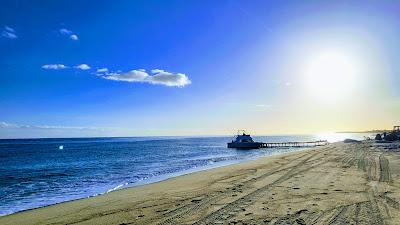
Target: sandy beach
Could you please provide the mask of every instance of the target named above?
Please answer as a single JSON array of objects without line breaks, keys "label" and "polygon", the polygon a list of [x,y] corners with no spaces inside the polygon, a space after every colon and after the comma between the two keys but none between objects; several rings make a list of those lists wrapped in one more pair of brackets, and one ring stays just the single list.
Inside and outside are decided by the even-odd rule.
[{"label": "sandy beach", "polygon": [[99,196],[17,213],[8,216],[0,217],[0,224],[400,224],[400,148],[389,149],[370,142],[349,144],[338,143],[284,155],[260,158],[256,160],[190,174],[147,185],[117,191]]}]

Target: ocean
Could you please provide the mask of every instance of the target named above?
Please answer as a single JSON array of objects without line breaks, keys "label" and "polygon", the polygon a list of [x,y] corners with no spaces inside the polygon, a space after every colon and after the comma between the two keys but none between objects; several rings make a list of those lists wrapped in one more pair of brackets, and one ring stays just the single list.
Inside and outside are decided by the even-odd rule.
[{"label": "ocean", "polygon": [[[52,139],[26,139],[0,140],[0,215],[5,215],[20,211],[102,194],[119,189],[158,181],[188,173],[255,159],[259,157],[304,150],[306,148],[291,148],[244,150],[228,149],[225,144],[230,141],[231,137],[129,137],[125,138],[74,138]],[[269,142],[288,141],[303,141],[320,140],[321,136],[308,135],[310,136],[260,136],[252,137],[257,141]],[[362,139],[365,134],[339,134],[329,140],[336,141],[346,138]]]}]

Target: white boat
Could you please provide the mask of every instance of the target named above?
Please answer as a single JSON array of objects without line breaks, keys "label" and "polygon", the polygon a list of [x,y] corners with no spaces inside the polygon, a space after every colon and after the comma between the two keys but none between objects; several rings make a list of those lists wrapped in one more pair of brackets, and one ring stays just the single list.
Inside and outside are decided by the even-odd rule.
[{"label": "white boat", "polygon": [[259,149],[262,143],[260,142],[254,142],[250,135],[245,133],[245,131],[238,131],[238,133],[231,142],[227,143],[227,147],[229,148],[248,149]]}]

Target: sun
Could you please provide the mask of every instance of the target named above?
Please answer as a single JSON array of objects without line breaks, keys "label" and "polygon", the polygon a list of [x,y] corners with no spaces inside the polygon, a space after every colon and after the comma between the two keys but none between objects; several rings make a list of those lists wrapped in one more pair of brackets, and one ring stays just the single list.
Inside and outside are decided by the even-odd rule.
[{"label": "sun", "polygon": [[359,68],[354,57],[339,51],[334,51],[324,51],[311,57],[309,61],[305,63],[304,74],[304,81],[308,94],[317,99],[325,101],[336,101],[345,98],[350,95],[357,85],[357,81],[359,74]]}]

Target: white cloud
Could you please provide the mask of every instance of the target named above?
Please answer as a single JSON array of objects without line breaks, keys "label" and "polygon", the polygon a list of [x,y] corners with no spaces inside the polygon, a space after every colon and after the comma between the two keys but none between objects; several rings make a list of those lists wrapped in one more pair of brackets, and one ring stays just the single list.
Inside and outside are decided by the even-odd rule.
[{"label": "white cloud", "polygon": [[58,31],[63,35],[69,36],[70,39],[75,41],[79,40],[78,36],[72,32],[72,31],[65,28],[63,28]]},{"label": "white cloud", "polygon": [[[190,80],[185,74],[181,73],[174,73],[168,72],[164,70],[158,69],[153,69],[150,74],[143,69],[132,70],[124,73],[119,70],[116,72],[112,71],[111,73],[107,68],[98,68],[95,73],[93,72],[92,74],[96,75],[108,80],[145,83],[162,85],[172,87],[183,87],[192,83]],[[48,69],[57,70],[70,68],[62,64],[49,64],[41,66],[44,69]],[[89,70],[92,68],[87,64],[82,64],[72,67],[80,70]]]},{"label": "white cloud", "polygon": [[9,39],[16,39],[19,37],[16,34],[15,30],[13,28],[6,26],[5,26],[3,31],[1,32],[1,36]]},{"label": "white cloud", "polygon": [[42,68],[45,69],[50,69],[55,70],[66,69],[67,67],[65,65],[61,64],[45,64],[47,65],[43,65]]},{"label": "white cloud", "polygon": [[[48,69],[57,70],[69,68],[69,67],[62,64],[47,64],[42,66],[43,69]],[[80,64],[76,66],[74,66],[75,69],[84,70],[88,70],[92,68],[87,64]]]},{"label": "white cloud", "polygon": [[71,39],[76,41],[77,40],[79,39],[77,35],[73,34],[71,35],[70,36]]},{"label": "white cloud", "polygon": [[152,68],[151,73],[156,74],[156,73],[160,73],[164,72],[164,70],[158,69],[153,69]]},{"label": "white cloud", "polygon": [[62,126],[44,125],[25,125],[8,123],[3,121],[0,121],[0,129],[76,129],[80,130],[91,129],[104,129],[106,128],[93,127],[89,127],[71,126]]},{"label": "white cloud", "polygon": [[149,77],[151,77],[151,83],[158,84],[162,84],[168,86],[178,86],[182,87],[191,83],[191,82],[185,74],[179,73],[174,74],[163,70],[156,69],[151,72],[155,75]]},{"label": "white cloud", "polygon": [[107,73],[109,70],[106,68],[100,68],[99,70],[98,68],[96,72],[99,73]]},{"label": "white cloud", "polygon": [[150,76],[145,72],[141,70],[132,70],[126,73],[110,73],[106,76],[103,77],[103,78],[111,80],[121,81],[134,82],[145,82],[146,78]]},{"label": "white cloud", "polygon": [[285,85],[287,86],[291,86],[292,85],[291,82],[286,82]]},{"label": "white cloud", "polygon": [[72,34],[72,31],[71,31],[67,29],[63,28],[59,30],[60,33],[64,35],[68,35]]},{"label": "white cloud", "polygon": [[92,68],[88,65],[86,64],[81,64],[74,67],[77,69],[84,70],[88,70]]},{"label": "white cloud", "polygon": [[192,83],[189,79],[185,74],[179,73],[173,73],[158,69],[151,70],[152,74],[153,75],[149,75],[146,71],[141,69],[142,70],[132,70],[128,72],[124,73],[110,73],[105,76],[101,76],[105,79],[118,81],[133,82],[139,82],[146,83],[163,85],[171,87],[183,87]]}]

